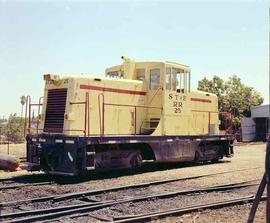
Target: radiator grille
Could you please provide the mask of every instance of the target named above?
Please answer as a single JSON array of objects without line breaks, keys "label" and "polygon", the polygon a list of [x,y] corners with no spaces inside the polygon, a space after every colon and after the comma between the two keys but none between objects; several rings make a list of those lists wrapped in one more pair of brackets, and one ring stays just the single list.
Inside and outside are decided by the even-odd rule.
[{"label": "radiator grille", "polygon": [[52,89],[48,90],[48,95],[46,111],[44,129],[45,132],[63,132],[64,118],[66,104],[67,90],[66,88],[62,89]]}]

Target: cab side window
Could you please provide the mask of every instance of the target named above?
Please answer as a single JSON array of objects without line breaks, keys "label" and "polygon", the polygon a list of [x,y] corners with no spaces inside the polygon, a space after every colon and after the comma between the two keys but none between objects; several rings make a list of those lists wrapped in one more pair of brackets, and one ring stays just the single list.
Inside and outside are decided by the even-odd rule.
[{"label": "cab side window", "polygon": [[136,75],[138,80],[144,81],[145,79],[145,69],[136,69]]},{"label": "cab side window", "polygon": [[187,89],[189,89],[189,73],[187,73],[183,70],[177,68],[171,67],[166,67],[166,90],[169,90],[176,91],[179,93],[183,93],[187,92]]},{"label": "cab side window", "polygon": [[168,67],[166,69],[166,90],[171,90],[171,69],[172,68]]},{"label": "cab side window", "polygon": [[176,91],[178,84],[177,73],[177,69],[171,67],[167,67],[166,70],[166,90],[172,90]]},{"label": "cab side window", "polygon": [[183,72],[179,72],[178,74],[177,72],[177,92],[179,92],[184,93],[185,89],[184,82],[185,81],[184,74]]},{"label": "cab side window", "polygon": [[160,69],[151,69],[150,72],[150,90],[157,90],[160,85]]},{"label": "cab side window", "polygon": [[173,68],[172,67],[171,78],[172,76],[171,81],[172,85],[171,90],[172,90],[176,91],[177,85],[177,69]]},{"label": "cab side window", "polygon": [[179,71],[177,74],[177,92],[181,93],[185,93],[187,88],[186,87],[186,73],[183,72],[185,71]]}]

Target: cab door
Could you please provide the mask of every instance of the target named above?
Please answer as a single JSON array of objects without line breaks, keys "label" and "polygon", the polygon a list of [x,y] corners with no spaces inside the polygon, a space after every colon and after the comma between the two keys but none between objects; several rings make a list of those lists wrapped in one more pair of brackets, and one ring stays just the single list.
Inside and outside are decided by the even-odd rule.
[{"label": "cab door", "polygon": [[149,130],[148,131],[149,133],[153,133],[157,127],[160,121],[161,116],[162,98],[163,90],[161,82],[162,84],[161,68],[159,67],[150,67],[148,71],[149,71],[149,83],[147,95],[147,105],[149,106],[147,110],[147,120],[146,118],[144,127]]},{"label": "cab door", "polygon": [[189,86],[188,82],[189,78],[188,77],[188,73],[183,69],[171,66],[167,66],[166,69],[165,93],[164,96],[164,119],[165,117],[164,126],[164,135],[190,135],[191,131],[190,130],[190,125],[189,121],[190,117],[190,110],[188,104],[188,98]]}]

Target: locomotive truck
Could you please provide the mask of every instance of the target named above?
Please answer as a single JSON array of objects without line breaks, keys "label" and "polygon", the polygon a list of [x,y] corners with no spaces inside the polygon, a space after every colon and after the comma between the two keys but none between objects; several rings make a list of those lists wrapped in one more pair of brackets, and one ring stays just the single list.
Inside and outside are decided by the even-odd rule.
[{"label": "locomotive truck", "polygon": [[[206,161],[214,162],[225,157],[231,157],[233,153],[233,144],[234,136],[225,131],[218,130],[220,125],[217,95],[200,91],[191,91],[191,82],[190,68],[185,65],[167,61],[136,61],[122,56],[123,64],[107,68],[105,76],[77,75],[70,75],[64,76],[56,74],[44,74],[45,86],[42,108],[41,104],[32,104],[28,99],[29,124],[26,128],[28,132],[27,137],[27,159],[30,169],[40,169],[51,174],[74,175],[84,174],[90,172],[108,169],[138,167],[145,161],[161,162]],[[36,128],[32,130],[31,119],[31,107],[38,105],[40,111]]]}]

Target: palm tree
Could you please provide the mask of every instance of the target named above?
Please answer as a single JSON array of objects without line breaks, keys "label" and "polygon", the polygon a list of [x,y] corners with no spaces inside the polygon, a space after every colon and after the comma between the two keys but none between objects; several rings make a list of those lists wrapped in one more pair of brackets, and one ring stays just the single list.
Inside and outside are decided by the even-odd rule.
[{"label": "palm tree", "polygon": [[20,98],[20,102],[22,106],[21,113],[21,117],[23,117],[23,108],[26,102],[26,97],[25,96],[21,96]]}]

